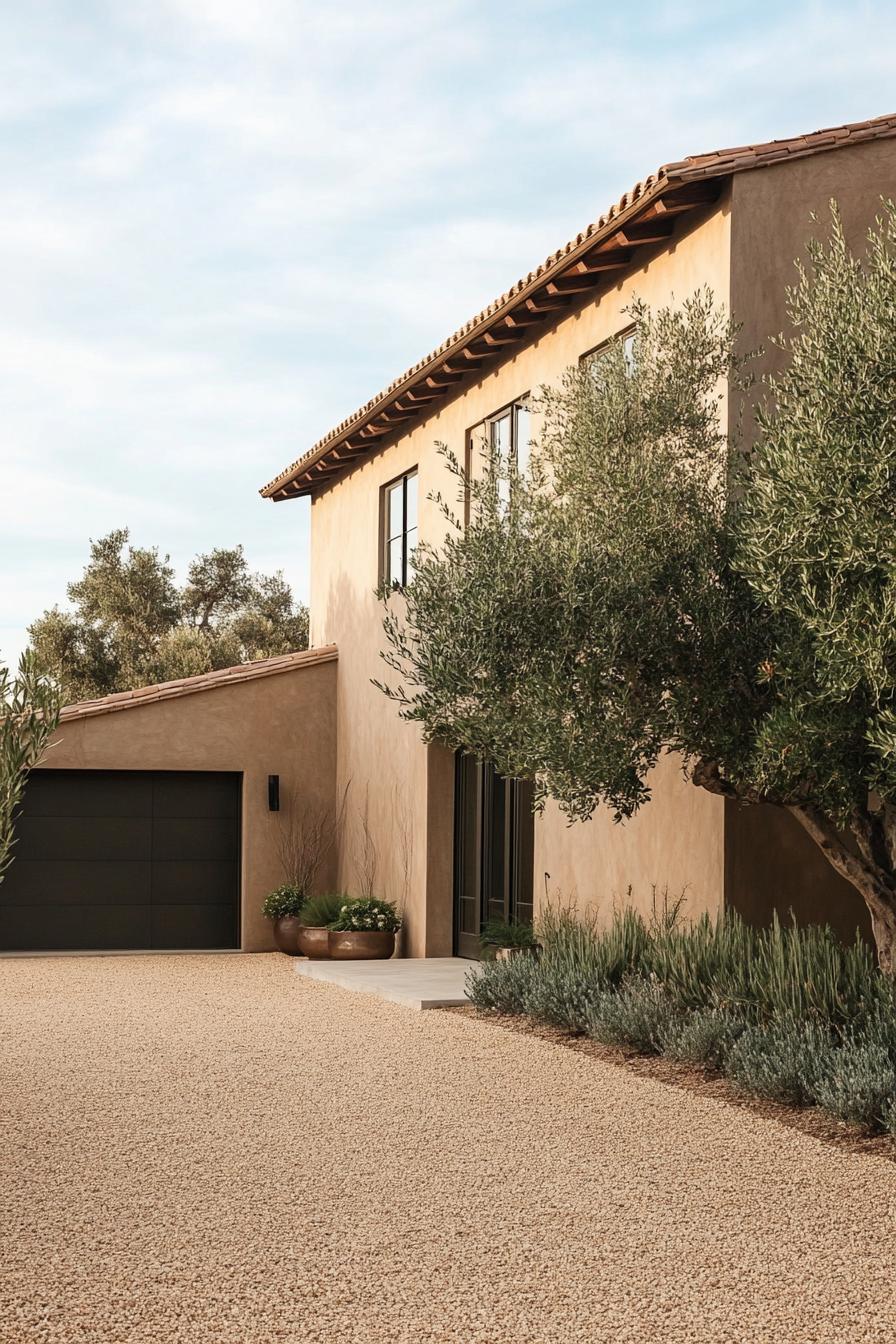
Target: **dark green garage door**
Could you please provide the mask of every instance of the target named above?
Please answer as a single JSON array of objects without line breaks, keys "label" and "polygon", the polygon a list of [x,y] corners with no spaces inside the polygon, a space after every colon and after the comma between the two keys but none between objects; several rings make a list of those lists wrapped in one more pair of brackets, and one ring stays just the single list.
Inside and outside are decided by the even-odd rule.
[{"label": "dark green garage door", "polygon": [[0,950],[102,950],[232,948],[239,946],[240,776],[236,774],[39,770],[31,773],[17,827],[13,862],[0,886]]}]

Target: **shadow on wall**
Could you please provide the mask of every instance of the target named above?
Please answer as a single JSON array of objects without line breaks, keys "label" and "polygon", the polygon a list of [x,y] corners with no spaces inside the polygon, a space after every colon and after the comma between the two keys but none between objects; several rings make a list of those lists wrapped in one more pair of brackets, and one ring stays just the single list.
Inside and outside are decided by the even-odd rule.
[{"label": "shadow on wall", "polygon": [[769,925],[775,912],[784,923],[795,917],[798,924],[828,924],[841,939],[852,943],[858,928],[869,943],[873,942],[867,908],[856,890],[833,870],[799,824],[782,808],[759,805],[743,805],[728,799],[725,806],[725,873],[726,903],[753,926]]}]

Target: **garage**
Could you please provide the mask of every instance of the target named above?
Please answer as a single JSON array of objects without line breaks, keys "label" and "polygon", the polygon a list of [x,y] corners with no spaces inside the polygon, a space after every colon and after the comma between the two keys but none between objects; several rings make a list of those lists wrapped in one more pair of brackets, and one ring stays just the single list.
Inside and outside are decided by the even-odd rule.
[{"label": "garage", "polygon": [[[306,817],[335,812],[337,650],[330,646],[286,654],[64,706],[57,731],[38,769],[31,773],[18,818],[12,862],[0,883],[0,952],[111,952],[222,949],[265,951],[273,949],[272,925],[261,909],[266,894],[289,879],[290,848]],[[319,869],[321,889],[333,888],[337,878],[335,845]]]},{"label": "garage", "polygon": [[241,774],[236,772],[43,769],[31,773],[16,830],[15,858],[0,888],[0,949],[6,951],[125,950],[238,948],[239,944]]}]

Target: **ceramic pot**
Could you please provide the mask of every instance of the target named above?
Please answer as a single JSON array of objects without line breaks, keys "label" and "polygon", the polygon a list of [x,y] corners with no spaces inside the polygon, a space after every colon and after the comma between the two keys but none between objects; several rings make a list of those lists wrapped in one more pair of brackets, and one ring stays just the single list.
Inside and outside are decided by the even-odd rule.
[{"label": "ceramic pot", "polygon": [[299,953],[311,959],[325,959],[329,957],[329,930],[325,927],[315,927],[300,925],[298,932],[298,949]]},{"label": "ceramic pot", "polygon": [[292,915],[286,915],[275,920],[273,924],[273,931],[275,943],[279,951],[285,954],[293,956],[299,955],[298,936],[300,925],[299,917]]},{"label": "ceramic pot", "polygon": [[332,959],[349,960],[386,959],[393,955],[395,948],[395,933],[379,931],[338,931],[330,930],[329,935],[329,954]]}]

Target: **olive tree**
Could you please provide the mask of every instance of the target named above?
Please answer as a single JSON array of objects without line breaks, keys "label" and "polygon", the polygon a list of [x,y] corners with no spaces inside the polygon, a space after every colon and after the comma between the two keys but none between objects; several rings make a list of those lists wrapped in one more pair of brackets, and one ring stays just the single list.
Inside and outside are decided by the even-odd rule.
[{"label": "olive tree", "polygon": [[42,673],[32,653],[27,652],[21,656],[16,676],[11,676],[8,668],[0,666],[0,884],[11,861],[14,842],[14,820],[23,795],[29,771],[40,762],[58,724],[60,705],[60,691],[56,682]]},{"label": "olive tree", "polygon": [[66,586],[71,609],[48,609],[29,626],[30,643],[42,666],[59,677],[69,700],[92,698],[163,680],[185,677],[308,647],[308,612],[295,598],[282,573],[251,574],[241,545],[196,556],[188,568],[186,584],[179,586],[168,558],[153,548],[133,546],[124,527],[90,543],[90,559],[80,578]]},{"label": "olive tree", "polygon": [[585,819],[604,804],[621,820],[649,801],[651,771],[663,753],[676,752],[692,784],[748,803],[765,802],[789,809],[868,904],[882,966],[896,970],[896,598],[892,538],[896,330],[894,318],[894,217],[892,208],[872,232],[867,257],[851,256],[835,213],[830,241],[811,245],[808,264],[787,296],[790,334],[780,338],[784,370],[770,380],[749,452],[729,428],[728,400],[739,404],[749,381],[734,329],[705,290],[674,309],[634,308],[634,361],[617,345],[542,394],[543,430],[526,477],[485,450],[474,480],[448,456],[468,508],[443,503],[448,534],[441,544],[418,547],[415,578],[403,598],[385,597],[386,660],[395,674],[383,687],[428,737],[489,757],[503,773],[533,778],[539,800],[552,795],[569,817]]}]

